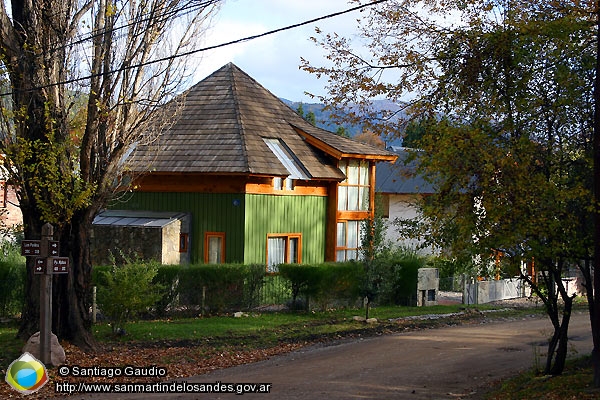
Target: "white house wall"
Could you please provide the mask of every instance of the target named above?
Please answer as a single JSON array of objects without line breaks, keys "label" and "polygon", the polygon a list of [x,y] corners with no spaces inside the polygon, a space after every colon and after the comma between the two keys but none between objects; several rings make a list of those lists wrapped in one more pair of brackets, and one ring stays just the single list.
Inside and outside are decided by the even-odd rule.
[{"label": "white house wall", "polygon": [[[389,198],[389,218],[386,230],[386,239],[401,247],[407,247],[413,249],[417,249],[419,245],[424,242],[421,240],[407,238],[402,236],[397,227],[393,223],[396,218],[405,219],[412,219],[418,216],[418,210],[414,204],[417,198],[417,195],[396,194],[386,194]],[[417,250],[422,254],[434,254],[434,251],[431,247]]]}]

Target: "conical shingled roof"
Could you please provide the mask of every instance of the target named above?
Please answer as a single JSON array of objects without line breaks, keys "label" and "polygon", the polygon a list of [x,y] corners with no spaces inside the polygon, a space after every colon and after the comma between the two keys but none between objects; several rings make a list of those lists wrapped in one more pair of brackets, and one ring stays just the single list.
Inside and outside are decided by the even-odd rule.
[{"label": "conical shingled roof", "polygon": [[[303,120],[297,113],[235,65],[230,62],[191,88],[177,100],[184,107],[178,111],[179,119],[151,145],[138,146],[127,161],[131,169],[158,172],[216,173],[288,176],[289,172],[263,140],[267,138],[280,139],[312,178],[340,180],[345,178],[332,161],[328,161],[323,152],[331,153],[330,148],[346,153],[389,157],[392,153],[353,141],[315,127]],[[315,141],[322,145],[315,147],[311,141]]]}]

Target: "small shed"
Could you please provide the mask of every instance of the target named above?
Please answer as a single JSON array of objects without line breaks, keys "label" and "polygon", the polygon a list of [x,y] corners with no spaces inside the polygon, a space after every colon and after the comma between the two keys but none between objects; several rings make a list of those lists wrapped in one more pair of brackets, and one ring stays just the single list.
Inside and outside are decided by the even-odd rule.
[{"label": "small shed", "polygon": [[91,249],[91,256],[93,265],[102,265],[111,264],[113,256],[117,263],[123,262],[123,256],[132,259],[155,260],[163,264],[185,264],[190,262],[190,248],[191,217],[189,213],[121,210],[105,210],[97,215],[93,222]]}]

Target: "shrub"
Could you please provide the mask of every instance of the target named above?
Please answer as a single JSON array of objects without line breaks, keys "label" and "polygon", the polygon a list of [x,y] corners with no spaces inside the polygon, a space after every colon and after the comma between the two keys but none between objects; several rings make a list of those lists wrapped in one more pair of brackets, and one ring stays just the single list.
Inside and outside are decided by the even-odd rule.
[{"label": "shrub", "polygon": [[25,257],[20,255],[20,248],[18,243],[10,241],[3,241],[0,245],[0,317],[8,317],[18,315],[21,311],[24,300],[24,288],[26,276],[26,264]]},{"label": "shrub", "polygon": [[392,251],[376,259],[376,268],[379,272],[380,278],[380,283],[378,297],[379,304],[407,305],[416,305],[416,292],[418,276],[418,269],[423,268],[426,263],[426,258],[412,251],[400,248]]},{"label": "shrub", "polygon": [[364,269],[362,264],[355,261],[347,261],[349,262],[331,263],[327,263],[319,265],[322,272],[322,276],[318,291],[315,295],[315,299],[318,303],[321,309],[325,309],[331,306],[347,306],[354,305],[361,294],[361,283],[364,279]]},{"label": "shrub", "polygon": [[312,298],[322,310],[332,305],[347,305],[355,302],[359,294],[359,289],[363,271],[362,265],[355,262],[347,262],[345,263],[328,263],[313,265],[283,264],[279,266],[280,275],[288,282],[292,297],[291,308],[299,308],[300,305],[308,309]]},{"label": "shrub", "polygon": [[165,316],[169,307],[173,305],[177,299],[179,292],[179,274],[182,267],[179,265],[163,265],[158,267],[157,273],[152,281],[153,283],[158,285],[163,288],[161,298],[155,303],[155,309],[158,316]]},{"label": "shrub", "polygon": [[292,296],[291,308],[295,309],[299,308],[299,295],[302,295],[305,302],[303,306],[308,309],[310,297],[316,294],[320,289],[321,281],[323,277],[323,273],[319,266],[313,265],[289,264],[281,264],[279,267],[279,272],[282,277],[287,280]]},{"label": "shrub", "polygon": [[114,266],[108,271],[99,270],[96,278],[98,283],[97,300],[101,311],[111,322],[112,332],[116,333],[123,329],[126,322],[137,318],[139,314],[149,309],[162,297],[161,286],[152,282],[158,271],[158,264],[150,262],[134,262],[128,261],[122,266]]},{"label": "shrub", "polygon": [[[179,290],[181,303],[187,305],[201,305],[204,311],[215,313],[231,310],[238,310],[257,299],[257,293],[260,289],[261,281],[257,274],[258,267],[239,264],[199,264],[180,269],[180,277]],[[260,271],[264,276],[264,266],[261,266]]]},{"label": "shrub", "polygon": [[244,266],[244,273],[245,277],[244,284],[244,305],[248,310],[259,305],[261,290],[265,283],[265,266],[262,264],[252,264]]}]

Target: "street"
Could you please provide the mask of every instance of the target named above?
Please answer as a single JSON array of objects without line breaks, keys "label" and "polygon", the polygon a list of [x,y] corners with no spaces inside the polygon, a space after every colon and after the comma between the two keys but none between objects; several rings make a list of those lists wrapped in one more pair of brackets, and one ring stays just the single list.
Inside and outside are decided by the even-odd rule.
[{"label": "street", "polygon": [[[242,391],[268,389],[270,393],[245,393],[244,398],[279,399],[478,399],[491,383],[537,365],[544,365],[547,344],[546,339],[551,331],[551,325],[547,318],[526,317],[521,319],[416,331],[345,342],[328,346],[313,346],[261,362],[216,371],[212,373],[176,381],[181,385],[203,389],[216,386],[224,390]],[[92,399],[239,399],[239,394],[209,393],[165,394],[122,394],[77,395],[69,398]],[[572,318],[569,330],[570,343],[569,348],[573,355],[582,355],[591,352],[592,347],[589,317],[587,313],[575,313]]]}]

